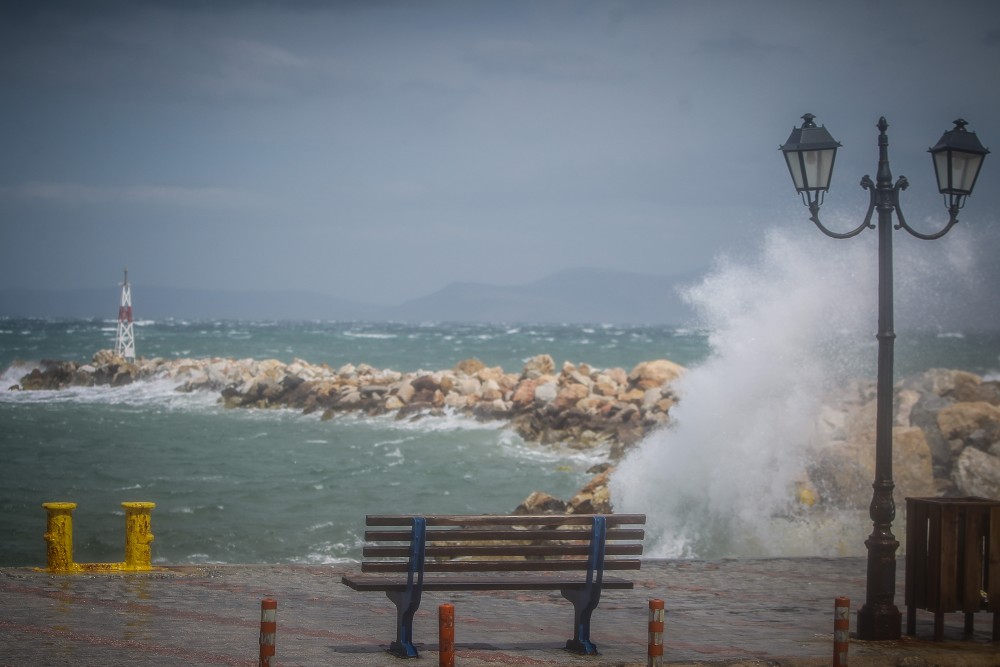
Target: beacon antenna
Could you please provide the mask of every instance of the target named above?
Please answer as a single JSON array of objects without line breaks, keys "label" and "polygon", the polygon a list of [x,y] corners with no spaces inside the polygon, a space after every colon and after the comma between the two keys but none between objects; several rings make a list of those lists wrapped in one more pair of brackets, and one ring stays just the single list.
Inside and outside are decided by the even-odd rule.
[{"label": "beacon antenna", "polygon": [[124,270],[124,279],[121,294],[116,339],[115,353],[129,361],[135,361],[135,347],[131,293],[128,277],[127,266]]}]

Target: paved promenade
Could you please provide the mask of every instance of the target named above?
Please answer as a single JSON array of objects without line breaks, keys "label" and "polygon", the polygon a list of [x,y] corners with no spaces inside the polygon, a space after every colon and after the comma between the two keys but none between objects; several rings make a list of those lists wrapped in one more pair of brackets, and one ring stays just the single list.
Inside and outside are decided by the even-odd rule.
[{"label": "paved promenade", "polygon": [[[834,599],[842,595],[852,598],[851,633],[864,593],[864,558],[700,561],[647,561],[635,576],[636,590],[606,592],[593,618],[592,637],[602,653],[597,657],[576,657],[560,649],[571,633],[572,606],[556,593],[425,594],[413,634],[422,659],[408,664],[383,652],[394,632],[394,607],[383,594],[355,592],[339,583],[342,569],[335,567],[249,566],[172,567],[151,573],[96,575],[52,575],[26,568],[0,568],[0,665],[14,667],[41,665],[150,666],[257,665],[260,601],[268,596],[278,600],[275,666],[392,666],[437,664],[437,605],[448,601],[456,606],[457,665],[602,666],[646,665],[647,600],[663,598],[667,610],[664,665],[814,666],[831,664]],[[917,637],[893,642],[850,642],[850,666],[957,667],[1000,666],[1000,643],[991,643],[992,616],[977,613],[974,635],[964,638],[961,614],[946,616],[946,640],[933,643],[933,615],[919,612]],[[899,563],[897,603],[904,612],[902,584],[904,565]]]}]

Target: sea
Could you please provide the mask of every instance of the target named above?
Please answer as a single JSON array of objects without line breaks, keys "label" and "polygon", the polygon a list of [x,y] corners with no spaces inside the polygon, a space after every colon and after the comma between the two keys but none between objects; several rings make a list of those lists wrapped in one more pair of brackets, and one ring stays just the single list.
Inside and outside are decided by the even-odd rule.
[{"label": "sea", "polygon": [[[608,452],[526,442],[501,422],[481,422],[456,414],[399,420],[390,415],[341,414],[330,420],[288,409],[224,409],[216,392],[180,393],[170,381],[144,381],[121,387],[70,388],[58,391],[15,391],[7,389],[46,358],[88,362],[98,350],[114,347],[116,320],[0,319],[0,566],[45,566],[45,501],[74,502],[73,545],[77,563],[123,561],[124,501],[152,501],[153,561],[159,564],[234,563],[326,564],[354,561],[360,554],[366,513],[510,513],[535,490],[568,500],[593,476],[587,470],[607,460]],[[828,392],[854,379],[874,380],[877,354],[873,254],[850,244],[802,243],[775,235],[757,260],[724,262],[684,294],[697,314],[689,326],[500,323],[492,324],[141,319],[135,322],[136,352],[139,357],[302,360],[334,367],[362,364],[404,372],[448,369],[470,357],[515,373],[533,356],[549,353],[556,362],[631,369],[642,361],[665,358],[687,367],[669,425],[650,433],[617,467],[610,487],[615,510],[647,514],[646,556],[696,558],[864,555],[868,517],[801,507],[795,492],[812,430]],[[961,369],[1000,381],[1000,330],[964,330],[957,322],[933,323],[924,296],[939,277],[933,263],[912,263],[898,287],[895,374],[898,379],[933,368]],[[845,298],[842,276],[848,276],[866,298]]]},{"label": "sea", "polygon": [[[170,381],[141,382],[119,388],[95,387],[47,391],[7,391],[43,359],[89,360],[97,350],[114,347],[115,320],[0,319],[0,453],[0,566],[45,566],[45,501],[74,501],[74,557],[77,562],[111,562],[123,560],[123,501],[153,501],[153,554],[156,563],[335,563],[359,558],[365,513],[508,513],[536,489],[568,499],[589,479],[588,468],[605,460],[607,451],[581,451],[526,442],[499,422],[481,422],[455,415],[398,421],[391,416],[342,415],[330,421],[284,409],[225,409],[214,392],[181,393]],[[146,357],[300,359],[336,367],[349,363],[406,371],[446,369],[469,357],[515,372],[533,355],[550,353],[558,364],[585,362],[596,368],[631,367],[644,360],[666,358],[694,368],[711,358],[707,332],[666,326],[437,324],[164,320],[135,322],[137,353]],[[918,353],[900,355],[904,373],[931,366],[961,367],[980,373],[996,372],[999,337],[935,336],[922,337]],[[690,556],[717,556],[710,549]]]}]

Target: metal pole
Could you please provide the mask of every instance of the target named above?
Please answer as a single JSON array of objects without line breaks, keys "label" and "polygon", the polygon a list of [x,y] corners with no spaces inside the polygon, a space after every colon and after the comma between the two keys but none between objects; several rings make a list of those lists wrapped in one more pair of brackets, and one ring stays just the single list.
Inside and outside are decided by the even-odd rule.
[{"label": "metal pole", "polygon": [[648,603],[649,610],[648,631],[647,662],[647,667],[662,667],[663,661],[663,640],[665,621],[664,601],[660,599],[650,599]]},{"label": "metal pole", "polygon": [[836,597],[835,602],[833,667],[848,667],[850,608],[850,600],[846,597]]},{"label": "metal pole", "polygon": [[453,604],[446,603],[439,606],[439,667],[455,667],[455,621],[454,617],[455,611]]},{"label": "metal pole", "polygon": [[893,369],[894,351],[892,241],[892,214],[897,204],[888,158],[887,122],[884,117],[879,120],[879,162],[876,183],[876,207],[878,211],[878,246],[879,268],[878,303],[878,349],[875,477],[870,512],[874,530],[865,543],[868,550],[866,600],[858,615],[858,637],[864,640],[883,640],[900,639],[902,615],[894,603],[896,573],[896,554],[899,544],[892,532],[891,525],[895,517],[895,506],[893,498],[892,447]]},{"label": "metal pole", "polygon": [[275,647],[276,631],[276,617],[277,601],[271,598],[267,598],[261,601],[261,615],[259,641],[259,667],[273,667],[272,660],[276,653]]}]

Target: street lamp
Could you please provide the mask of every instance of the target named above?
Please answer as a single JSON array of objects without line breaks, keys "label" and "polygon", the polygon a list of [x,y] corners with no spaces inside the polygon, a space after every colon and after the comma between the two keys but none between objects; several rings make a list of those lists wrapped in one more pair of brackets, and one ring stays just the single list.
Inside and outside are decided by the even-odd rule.
[{"label": "street lamp", "polygon": [[805,114],[801,128],[794,128],[788,140],[781,147],[795,186],[810,212],[810,218],[823,233],[837,239],[851,238],[870,228],[876,228],[871,219],[874,211],[878,210],[878,362],[877,371],[876,462],[870,513],[874,530],[865,543],[868,550],[866,600],[858,615],[858,638],[865,640],[899,639],[901,631],[901,614],[894,602],[897,541],[890,529],[895,516],[892,468],[893,349],[895,336],[893,324],[892,219],[894,211],[898,222],[895,229],[904,229],[917,238],[931,240],[944,236],[958,221],[957,214],[972,191],[987,151],[974,133],[966,130],[967,122],[959,118],[930,151],[933,159],[939,188],[950,216],[946,225],[936,233],[921,233],[908,225],[900,209],[899,193],[908,187],[908,180],[902,175],[893,186],[888,157],[887,122],[883,116],[878,123],[879,160],[876,181],[865,175],[860,184],[871,196],[865,220],[856,228],[843,234],[831,231],[822,224],[818,215],[825,194],[829,189],[836,150],[840,146],[823,127],[816,127],[813,114]]}]

